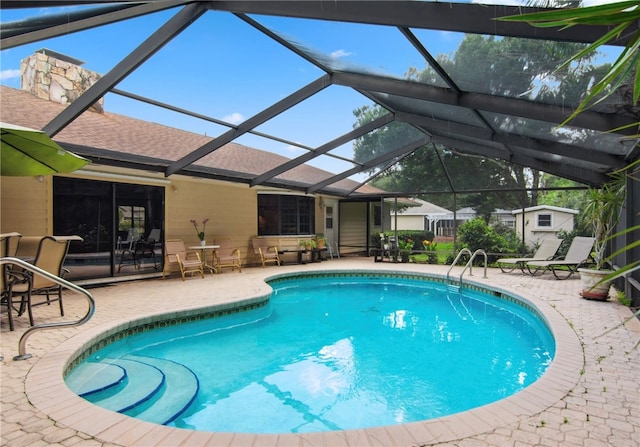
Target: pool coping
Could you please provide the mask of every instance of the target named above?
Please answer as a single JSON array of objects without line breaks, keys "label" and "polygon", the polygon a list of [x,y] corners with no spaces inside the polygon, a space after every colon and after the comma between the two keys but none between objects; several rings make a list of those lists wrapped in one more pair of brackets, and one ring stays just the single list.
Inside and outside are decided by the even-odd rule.
[{"label": "pool coping", "polygon": [[[544,317],[555,338],[556,348],[554,360],[541,378],[523,390],[507,398],[460,413],[433,419],[405,424],[353,430],[291,434],[256,434],[196,431],[163,426],[142,421],[92,405],[69,390],[62,377],[72,361],[81,353],[106,336],[144,322],[152,322],[172,315],[177,318],[206,311],[213,311],[260,302],[270,289],[266,284],[246,297],[211,306],[195,306],[171,312],[153,312],[131,321],[115,321],[104,323],[73,336],[42,357],[32,368],[25,380],[25,389],[30,402],[56,422],[108,442],[125,445],[224,445],[235,446],[258,445],[306,445],[339,447],[357,444],[372,445],[410,445],[449,442],[488,432],[502,426],[528,418],[552,406],[565,397],[577,384],[584,367],[584,356],[579,337],[563,316],[550,304],[541,299],[527,298],[514,291],[488,285],[466,278],[465,283],[479,288],[492,290],[521,299],[538,310]],[[443,279],[443,275],[431,273],[422,275],[404,270],[350,269],[353,273],[390,274],[420,276]],[[344,273],[346,270],[319,270],[302,273],[286,273],[265,277],[264,281],[286,276],[295,276],[315,274]]]}]

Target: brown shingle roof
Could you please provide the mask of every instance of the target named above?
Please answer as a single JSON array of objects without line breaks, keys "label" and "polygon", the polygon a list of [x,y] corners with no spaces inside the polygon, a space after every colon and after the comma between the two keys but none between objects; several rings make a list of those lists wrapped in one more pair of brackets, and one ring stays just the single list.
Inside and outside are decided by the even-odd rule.
[{"label": "brown shingle roof", "polygon": [[[213,138],[155,123],[108,112],[100,113],[88,110],[83,113],[53,138],[59,143],[105,150],[117,154],[131,154],[158,159],[168,162],[177,160],[212,140]],[[37,129],[41,129],[57,116],[66,106],[38,98],[30,93],[5,86],[0,86],[0,121]],[[234,143],[229,143],[198,161],[196,165],[227,171],[233,171],[247,174],[241,178],[249,178],[265,172],[287,162],[288,158],[269,152]],[[311,185],[332,176],[332,173],[307,165],[301,165],[278,176],[278,179],[297,184]],[[345,179],[329,187],[349,191],[358,184],[354,181]],[[368,186],[364,186],[357,191],[364,193],[376,193],[382,190]]]}]

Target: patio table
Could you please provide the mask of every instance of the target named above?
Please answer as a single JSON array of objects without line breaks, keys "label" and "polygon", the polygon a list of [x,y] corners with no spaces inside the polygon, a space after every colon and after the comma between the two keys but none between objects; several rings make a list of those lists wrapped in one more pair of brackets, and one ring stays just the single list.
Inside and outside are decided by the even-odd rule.
[{"label": "patio table", "polygon": [[221,247],[218,245],[199,245],[195,246],[189,246],[188,248],[192,250],[200,250],[201,254],[201,260],[203,269],[208,269],[212,274],[217,273],[217,269],[206,262],[206,250],[210,250],[214,251]]}]

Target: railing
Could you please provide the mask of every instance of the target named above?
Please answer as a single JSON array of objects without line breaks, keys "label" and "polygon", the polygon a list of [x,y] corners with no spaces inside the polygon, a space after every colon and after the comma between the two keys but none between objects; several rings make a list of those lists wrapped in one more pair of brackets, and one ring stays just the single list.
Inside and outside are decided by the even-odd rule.
[{"label": "railing", "polygon": [[469,276],[473,276],[472,271],[472,264],[476,256],[480,254],[484,256],[484,278],[487,278],[487,269],[488,259],[487,255],[485,251],[480,249],[476,250],[473,254],[468,248],[462,248],[452,263],[448,271],[447,270],[446,281],[447,285],[449,285],[450,279],[450,273],[453,268],[457,263],[460,258],[463,254],[468,254],[470,257],[469,261],[467,262],[459,276],[459,283],[458,287],[461,288],[462,282],[462,277],[467,268],[469,269]]},{"label": "railing", "polygon": [[[33,326],[26,330],[19,340],[19,355],[15,356],[12,360],[23,360],[31,358],[31,354],[26,354],[26,343],[29,336],[38,331],[46,329],[80,326],[90,320],[95,311],[95,302],[91,294],[86,290],[64,279],[50,273],[30,263],[18,258],[12,257],[4,257],[0,259],[0,265],[9,264],[17,265],[30,272],[43,276],[60,285],[84,295],[89,303],[89,308],[85,316],[78,321],[55,323],[51,323]],[[10,296],[7,304],[11,307]]]}]

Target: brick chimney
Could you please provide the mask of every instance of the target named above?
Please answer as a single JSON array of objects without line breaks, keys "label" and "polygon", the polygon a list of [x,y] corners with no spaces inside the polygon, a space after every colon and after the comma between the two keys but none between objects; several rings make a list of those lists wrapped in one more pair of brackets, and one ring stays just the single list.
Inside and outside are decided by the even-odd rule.
[{"label": "brick chimney", "polygon": [[[84,62],[57,52],[43,48],[21,61],[21,89],[27,91],[40,98],[63,104],[70,104],[100,79],[100,75],[81,67]],[[104,98],[101,98],[89,109],[104,114]]]}]

